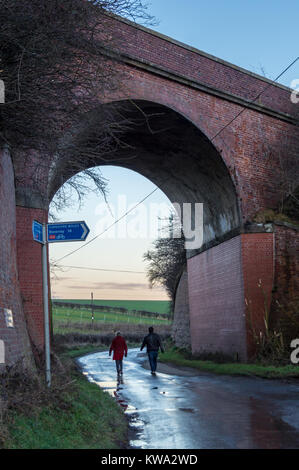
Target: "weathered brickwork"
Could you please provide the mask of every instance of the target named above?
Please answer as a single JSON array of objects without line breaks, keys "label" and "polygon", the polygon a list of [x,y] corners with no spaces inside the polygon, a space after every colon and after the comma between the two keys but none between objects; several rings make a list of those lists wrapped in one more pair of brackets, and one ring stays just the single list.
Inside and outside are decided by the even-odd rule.
[{"label": "weathered brickwork", "polygon": [[34,346],[38,350],[42,350],[44,342],[43,298],[42,285],[42,257],[41,255],[42,245],[33,241],[32,228],[32,221],[36,220],[43,224],[47,220],[48,215],[46,211],[39,209],[33,209],[21,207],[17,207],[16,213],[17,227],[17,241],[18,263],[18,269],[24,312],[25,313],[30,334],[30,338]]},{"label": "weathered brickwork", "polygon": [[189,298],[188,285],[188,275],[187,271],[184,271],[181,277],[177,287],[175,299],[174,312],[173,324],[172,331],[172,337],[175,343],[178,347],[190,349],[191,345],[190,328]]},{"label": "weathered brickwork", "polygon": [[130,57],[138,59],[146,64],[153,64],[159,66],[165,70],[183,76],[212,88],[222,90],[250,101],[254,99],[262,92],[259,102],[278,111],[290,114],[295,113],[295,106],[289,99],[289,92],[286,87],[274,86],[265,79],[217,58],[146,28],[136,27],[128,21],[118,21],[110,18],[109,22],[112,33],[118,32],[119,50]]},{"label": "weathered brickwork", "polygon": [[[4,341],[5,351],[5,365],[12,365],[21,359],[26,367],[31,367],[32,356],[23,312],[18,278],[16,248],[16,209],[14,195],[14,175],[11,160],[8,151],[0,151],[0,255],[0,340]],[[5,316],[5,309],[11,310],[13,318],[13,326],[8,328]],[[0,364],[0,368],[4,366]]]},{"label": "weathered brickwork", "polygon": [[274,276],[274,237],[273,233],[256,233],[254,234],[245,234],[241,235],[242,241],[242,264],[244,287],[245,312],[247,321],[246,325],[247,335],[247,350],[249,358],[255,352],[255,346],[253,338],[253,328],[256,334],[264,331],[265,325],[264,320],[267,313],[270,309],[272,295]]},{"label": "weathered brickwork", "polygon": [[[209,209],[217,217],[213,220],[220,230],[212,233],[214,244],[220,243],[218,232],[232,238],[188,260],[189,295],[192,349],[195,353],[203,349],[237,354],[245,360],[253,351],[248,322],[248,310],[244,299],[253,301],[252,312],[257,329],[262,325],[263,311],[263,288],[271,302],[271,289],[278,294],[286,291],[294,297],[298,280],[298,262],[293,259],[298,249],[298,232],[276,226],[274,235],[270,233],[246,233],[245,227],[250,224],[258,211],[276,207],[280,200],[286,160],[295,172],[298,167],[299,127],[294,124],[299,109],[291,103],[289,90],[194,49],[128,22],[108,18],[109,27],[118,34],[120,41],[121,61],[119,67],[121,86],[118,91],[104,97],[99,95],[99,104],[128,100],[139,100],[152,106],[165,106],[193,125],[198,135],[198,149],[195,140],[181,143],[181,153],[176,153],[175,144],[168,153],[167,140],[162,142],[158,151],[150,135],[142,135],[137,159],[122,160],[122,165],[149,176],[168,195],[166,189],[181,197],[181,201],[189,202],[187,196],[193,197],[193,202],[206,202],[196,199],[198,186],[204,187],[203,196],[213,190],[216,194]],[[32,240],[31,226],[33,218],[43,222],[47,218],[48,201],[54,191],[63,181],[62,176],[49,159],[45,162],[42,155],[29,156],[30,165],[24,163],[22,156],[14,160],[16,181],[18,274],[23,303],[32,342],[37,349],[43,348],[42,280],[41,269],[41,246]],[[217,199],[227,202],[222,207],[233,207],[233,222],[226,231],[225,213],[218,214]],[[7,208],[13,220],[13,186],[5,192],[11,195]],[[34,166],[39,158],[43,162],[35,179]],[[256,103],[251,101],[263,91]],[[184,151],[188,146],[189,150],[188,159]],[[10,243],[7,237],[3,246]],[[136,140],[141,135],[136,130]],[[166,119],[163,128],[169,124]],[[262,286],[257,285],[262,278]]]},{"label": "weathered brickwork", "polygon": [[[272,304],[273,320],[274,324],[280,314],[281,308],[293,309],[295,308],[298,312],[299,302],[299,243],[298,228],[292,228],[281,225],[275,225],[274,234],[275,245],[274,257],[275,261],[273,293]],[[277,303],[277,301],[280,303],[281,307]]]},{"label": "weathered brickwork", "polygon": [[283,293],[291,298],[299,298],[299,243],[298,228],[292,228],[285,226],[275,225],[275,279],[274,290]]},{"label": "weathered brickwork", "polygon": [[[217,137],[213,139],[215,135],[229,123],[244,108],[240,106],[172,81],[166,78],[151,75],[142,70],[134,70],[127,68],[129,78],[124,84],[121,96],[114,96],[115,101],[119,98],[141,99],[162,104],[176,111],[187,118],[209,138],[213,140],[214,144],[224,161],[235,184],[238,199],[243,221],[250,220],[259,210],[276,207],[281,198],[280,189],[284,170],[281,166],[281,161],[286,157],[293,158],[293,165],[296,165],[299,145],[299,128],[275,118],[247,109],[235,120]],[[252,80],[249,75],[248,81]]]},{"label": "weathered brickwork", "polygon": [[246,328],[244,304],[244,294],[242,270],[241,237],[239,236],[210,249],[188,260],[189,297],[190,311],[190,324],[192,351],[194,354],[202,352],[225,353],[233,356],[237,353],[242,360],[247,359],[246,342]]},{"label": "weathered brickwork", "polygon": [[253,354],[254,348],[250,320],[257,331],[264,330],[264,294],[268,300],[268,307],[270,302],[273,283],[273,233],[255,233],[253,234],[243,234],[208,250],[188,260],[190,316],[191,338],[193,353],[208,352],[220,352],[234,356],[238,354],[239,359],[245,360]]}]

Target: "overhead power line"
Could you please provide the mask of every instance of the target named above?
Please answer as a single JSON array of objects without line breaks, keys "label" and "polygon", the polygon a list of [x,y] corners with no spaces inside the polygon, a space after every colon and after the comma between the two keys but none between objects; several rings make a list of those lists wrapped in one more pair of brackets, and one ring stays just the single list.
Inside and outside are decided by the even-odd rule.
[{"label": "overhead power line", "polygon": [[59,268],[65,268],[76,269],[89,270],[98,271],[111,272],[128,273],[145,274],[147,274],[143,271],[123,270],[112,269],[108,269],[91,267],[77,266],[59,265]]},{"label": "overhead power line", "polygon": [[86,243],[78,248],[72,251],[60,258],[55,262],[54,261],[54,266],[60,261],[73,254],[81,249],[85,247],[101,236],[105,233],[116,224],[134,210],[160,188],[157,187],[152,191],[140,201],[133,207],[115,221],[102,232],[101,233],[97,235]]}]

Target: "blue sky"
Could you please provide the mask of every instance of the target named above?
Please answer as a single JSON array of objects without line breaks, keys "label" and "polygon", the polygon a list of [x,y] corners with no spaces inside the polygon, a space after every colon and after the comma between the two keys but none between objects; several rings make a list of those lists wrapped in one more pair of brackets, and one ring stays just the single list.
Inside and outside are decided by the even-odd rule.
[{"label": "blue sky", "polygon": [[[298,27],[299,9],[299,0],[293,0],[286,1],[280,0],[214,0],[209,2],[205,0],[151,0],[149,10],[160,22],[153,29],[194,47],[256,73],[267,76],[267,78],[274,79],[299,55]],[[278,81],[289,87],[291,80],[299,77],[299,62]]]},{"label": "blue sky", "polygon": [[[126,299],[130,300],[139,299],[155,300],[168,299],[162,288],[149,289],[143,258],[144,253],[150,248],[152,243],[159,235],[159,224],[158,217],[153,216],[153,210],[162,209],[156,214],[166,218],[170,212],[171,204],[162,191],[158,190],[134,212],[86,247],[80,242],[50,244],[50,260],[57,260],[80,247],[79,251],[62,260],[59,264],[65,266],[80,266],[108,269],[138,271],[136,273],[106,272],[68,268],[63,268],[63,271],[56,271],[57,279],[52,277],[52,297],[65,298],[89,298],[92,291],[95,299]],[[60,221],[85,220],[90,230],[86,242],[101,233],[132,207],[157,187],[153,183],[136,172],[115,166],[108,166],[101,169],[102,175],[109,180],[109,185],[107,197],[110,211],[102,198],[92,193],[86,197],[80,209],[75,202],[77,198],[73,195],[74,204],[55,215]]]},{"label": "blue sky", "polygon": [[[216,0],[209,2],[202,0],[151,0],[149,10],[159,21],[159,24],[150,28],[251,71],[272,79],[279,75],[299,54],[298,28],[299,14],[299,1],[260,0],[242,1],[231,0],[225,1]],[[142,259],[144,252],[148,250],[156,236],[138,237],[121,240],[110,231],[104,236],[62,261],[61,264],[72,266],[86,266],[104,269],[113,269],[139,271],[140,273],[125,273],[93,271],[65,268],[52,283],[52,296],[63,298],[89,298],[92,290],[96,299],[166,299],[163,289],[149,289],[145,273],[145,264]],[[126,196],[128,204],[135,204],[155,188],[151,182],[136,173],[117,167],[104,167],[101,172],[109,181],[109,203],[116,208],[119,195]],[[61,221],[86,220],[91,230],[88,240],[101,231],[104,216],[108,224],[107,215],[100,211],[103,200],[91,194],[79,211],[74,204],[58,215]],[[77,242],[50,246],[50,257],[56,260],[73,250],[79,247]],[[299,62],[278,81],[289,87],[291,81],[299,77]],[[169,206],[169,201],[160,190],[145,202],[145,208],[149,211],[149,203],[164,203]],[[155,220],[147,220],[148,224],[155,225]],[[115,218],[122,214],[114,213]]]}]

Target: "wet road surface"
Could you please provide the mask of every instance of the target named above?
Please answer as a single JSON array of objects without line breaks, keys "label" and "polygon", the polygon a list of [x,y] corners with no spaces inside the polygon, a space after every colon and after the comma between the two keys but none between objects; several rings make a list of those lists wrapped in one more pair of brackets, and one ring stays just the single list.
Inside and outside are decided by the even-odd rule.
[{"label": "wet road surface", "polygon": [[124,361],[123,383],[117,382],[115,364],[105,351],[78,358],[78,363],[89,380],[96,383],[116,398],[125,411],[131,418],[131,425],[136,431],[133,439],[130,443],[132,448],[153,449],[260,449],[299,449],[299,383],[255,378],[220,376],[198,372],[196,376],[167,375],[158,371],[156,376],[152,376],[142,365],[147,357],[137,349],[130,349]]}]

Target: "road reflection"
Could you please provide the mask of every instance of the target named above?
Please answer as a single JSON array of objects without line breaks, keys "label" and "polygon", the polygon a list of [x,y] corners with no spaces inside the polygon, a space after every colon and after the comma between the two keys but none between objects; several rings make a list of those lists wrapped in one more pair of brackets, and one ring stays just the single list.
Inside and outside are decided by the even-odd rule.
[{"label": "road reflection", "polygon": [[131,438],[130,443],[132,448],[153,449],[220,449],[224,448],[247,449],[275,449],[299,447],[299,384],[286,384],[281,381],[274,381],[241,377],[219,376],[209,374],[187,377],[168,375],[158,371],[157,376],[153,376],[141,366],[146,358],[136,350],[129,350],[128,357],[124,363],[124,379],[118,379],[115,370],[115,365],[106,352],[98,353],[82,357],[78,361],[84,375],[116,399],[130,419]]}]

